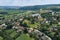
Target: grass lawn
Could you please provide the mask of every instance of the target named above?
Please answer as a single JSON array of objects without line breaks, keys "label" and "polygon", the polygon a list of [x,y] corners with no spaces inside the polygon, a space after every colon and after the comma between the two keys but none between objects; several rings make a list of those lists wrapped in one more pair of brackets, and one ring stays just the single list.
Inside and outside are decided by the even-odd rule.
[{"label": "grass lawn", "polygon": [[23,34],[22,34],[17,38],[15,39],[18,40],[34,40],[34,39],[29,37],[29,35]]},{"label": "grass lawn", "polygon": [[17,34],[15,30],[14,32],[11,33],[10,36],[13,37]]},{"label": "grass lawn", "polygon": [[13,29],[9,29],[4,31],[9,34],[13,32],[14,30]]},{"label": "grass lawn", "polygon": [[0,36],[0,40],[3,40],[2,36],[1,38]]}]

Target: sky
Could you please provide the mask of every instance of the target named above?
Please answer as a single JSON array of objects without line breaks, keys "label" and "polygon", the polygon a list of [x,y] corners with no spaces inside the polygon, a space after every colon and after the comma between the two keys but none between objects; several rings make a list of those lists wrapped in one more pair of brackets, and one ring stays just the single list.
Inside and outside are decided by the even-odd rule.
[{"label": "sky", "polygon": [[60,4],[60,0],[0,0],[0,6],[29,6],[36,5],[40,5],[53,4]]}]

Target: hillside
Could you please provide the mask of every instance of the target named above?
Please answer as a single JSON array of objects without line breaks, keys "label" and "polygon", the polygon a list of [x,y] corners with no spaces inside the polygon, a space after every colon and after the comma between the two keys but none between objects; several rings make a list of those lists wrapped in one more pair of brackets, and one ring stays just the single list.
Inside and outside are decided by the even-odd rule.
[{"label": "hillside", "polygon": [[41,5],[29,6],[21,6],[23,7],[19,6],[0,6],[0,9],[4,9],[11,10],[9,9],[15,10],[13,9],[25,10],[39,10],[41,8],[49,8],[47,7],[51,8],[49,7],[53,8],[51,7],[57,7],[58,6],[59,8],[60,4],[50,4],[48,5]]}]

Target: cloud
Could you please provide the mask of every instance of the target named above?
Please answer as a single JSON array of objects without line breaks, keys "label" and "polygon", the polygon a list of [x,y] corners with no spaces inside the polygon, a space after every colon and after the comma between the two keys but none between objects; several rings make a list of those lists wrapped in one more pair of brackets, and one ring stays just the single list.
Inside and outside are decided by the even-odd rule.
[{"label": "cloud", "polygon": [[23,6],[34,5],[38,5],[51,4],[60,4],[60,0],[0,0],[0,6]]}]

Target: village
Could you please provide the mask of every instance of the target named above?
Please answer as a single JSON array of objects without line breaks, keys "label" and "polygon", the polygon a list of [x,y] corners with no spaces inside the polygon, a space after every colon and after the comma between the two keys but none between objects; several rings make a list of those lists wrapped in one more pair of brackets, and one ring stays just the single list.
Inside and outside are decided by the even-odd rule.
[{"label": "village", "polygon": [[[60,37],[60,33],[59,32],[60,32],[59,30],[60,30],[60,12],[52,11],[52,10],[45,10],[45,9],[44,10],[42,9],[39,10],[39,12],[36,13],[36,12],[30,12],[28,11],[28,12],[26,12],[26,14],[21,14],[21,15],[12,15],[10,16],[11,18],[8,17],[8,18],[3,17],[4,16],[4,14],[0,15],[0,33],[2,33],[0,34],[1,37],[3,37],[3,39],[7,40],[5,39],[14,40],[19,37],[23,33],[23,34],[26,34],[29,35],[31,38],[34,38],[34,40],[55,40],[55,37],[58,40],[60,39],[59,37]],[[1,35],[2,34],[5,32],[7,34],[6,37],[3,37],[3,35]],[[12,35],[7,37],[7,35],[12,34],[13,33],[13,38]],[[9,30],[13,32],[6,32],[6,30]],[[13,33],[15,31],[15,33]],[[10,37],[10,38],[7,38]],[[4,13],[4,12],[3,12]],[[29,13],[28,13],[29,12]]]}]

